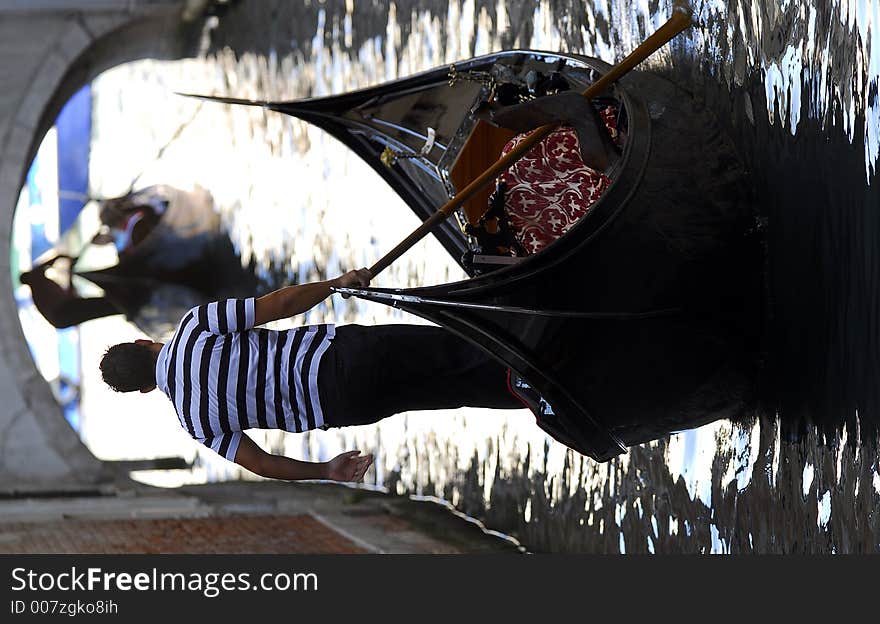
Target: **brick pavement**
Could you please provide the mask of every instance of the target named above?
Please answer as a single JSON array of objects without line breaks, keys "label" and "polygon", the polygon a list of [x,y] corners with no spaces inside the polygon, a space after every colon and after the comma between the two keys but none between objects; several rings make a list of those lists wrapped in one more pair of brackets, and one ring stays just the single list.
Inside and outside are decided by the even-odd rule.
[{"label": "brick pavement", "polygon": [[115,554],[132,553],[155,554],[331,554],[354,554],[367,552],[341,534],[311,515],[274,515],[239,515],[198,518],[100,520],[68,520],[33,523],[12,523],[0,525],[0,553],[91,554]]}]

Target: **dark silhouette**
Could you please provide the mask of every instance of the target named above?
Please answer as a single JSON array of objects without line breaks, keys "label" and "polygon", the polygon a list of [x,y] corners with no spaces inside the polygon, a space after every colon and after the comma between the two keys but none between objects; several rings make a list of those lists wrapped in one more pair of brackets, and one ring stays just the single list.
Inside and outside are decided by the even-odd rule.
[{"label": "dark silhouette", "polygon": [[221,223],[212,195],[203,188],[186,191],[163,185],[155,185],[115,198],[102,200],[100,209],[101,229],[88,243],[95,245],[115,244],[119,259],[115,265],[99,270],[73,270],[77,260],[70,257],[70,273],[87,279],[103,289],[102,297],[80,297],[70,282],[62,286],[46,276],[46,269],[53,265],[60,255],[21,275],[21,283],[31,286],[35,307],[56,328],[65,328],[93,319],[121,313],[148,334],[159,337],[171,330],[183,310],[225,296],[250,296],[257,294],[258,282],[251,269],[243,267]]},{"label": "dark silhouette", "polygon": [[56,328],[67,328],[93,319],[122,313],[121,309],[105,296],[84,298],[78,295],[69,280],[67,285],[63,286],[46,276],[45,271],[61,258],[67,258],[72,266],[76,259],[59,254],[29,271],[20,274],[20,281],[31,288],[33,302],[40,313]]}]

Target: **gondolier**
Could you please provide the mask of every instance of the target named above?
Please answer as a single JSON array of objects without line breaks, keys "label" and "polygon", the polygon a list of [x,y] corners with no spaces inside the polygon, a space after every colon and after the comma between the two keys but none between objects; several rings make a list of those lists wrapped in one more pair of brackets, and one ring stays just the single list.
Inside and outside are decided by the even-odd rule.
[{"label": "gondolier", "polygon": [[191,436],[219,454],[260,475],[280,479],[327,479],[358,482],[372,463],[372,456],[350,450],[325,463],[305,462],[264,452],[243,431],[250,428],[277,429],[294,432],[371,423],[401,411],[455,408],[460,406],[514,408],[522,406],[506,389],[506,370],[458,337],[439,327],[406,325],[362,326],[313,325],[278,332],[256,326],[302,313],[332,294],[331,288],[368,286],[370,275],[365,268],[331,280],[282,288],[260,298],[228,299],[190,309],[167,344],[143,340],[111,346],[101,361],[102,377],[113,390],[149,392],[158,387],[171,399],[181,424]]}]

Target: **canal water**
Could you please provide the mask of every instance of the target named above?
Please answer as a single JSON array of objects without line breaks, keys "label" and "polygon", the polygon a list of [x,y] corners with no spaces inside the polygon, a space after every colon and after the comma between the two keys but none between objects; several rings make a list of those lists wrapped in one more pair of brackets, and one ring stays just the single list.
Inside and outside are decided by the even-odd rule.
[{"label": "canal water", "polygon": [[[528,411],[466,410],[398,415],[373,426],[302,435],[256,434],[265,448],[303,458],[324,459],[351,447],[378,454],[367,483],[390,492],[441,498],[537,552],[667,553],[876,552],[880,549],[880,470],[875,423],[880,422],[880,227],[877,167],[880,154],[880,40],[880,0],[707,0],[693,3],[695,26],[651,58],[644,67],[674,81],[716,113],[748,170],[766,253],[766,325],[760,404],[747,422],[718,421],[631,449],[629,453],[602,465],[577,455],[538,431]],[[618,61],[669,17],[670,1],[389,1],[232,1],[207,25],[201,58],[170,63],[139,62],[111,70],[95,81],[92,192],[106,197],[124,192],[132,181],[210,188],[243,261],[254,260],[264,281],[274,286],[331,276],[349,268],[371,265],[416,225],[415,218],[372,171],[331,137],[294,119],[262,110],[203,103],[173,95],[178,91],[272,100],[341,93],[494,50],[521,48],[570,51]],[[116,320],[87,322],[81,342],[95,351],[84,355],[83,437],[100,457],[131,457],[178,453],[194,458],[197,467],[182,476],[146,472],[140,478],[157,484],[242,477],[238,468],[185,441],[166,402],[156,400],[146,409],[124,402],[125,418],[106,416],[112,398],[86,370],[111,338],[127,333]],[[460,269],[434,240],[417,245],[373,283],[395,287],[436,284],[464,277]],[[376,323],[421,321],[384,307],[336,297],[294,322]],[[133,427],[154,431],[136,440],[122,432]]]}]

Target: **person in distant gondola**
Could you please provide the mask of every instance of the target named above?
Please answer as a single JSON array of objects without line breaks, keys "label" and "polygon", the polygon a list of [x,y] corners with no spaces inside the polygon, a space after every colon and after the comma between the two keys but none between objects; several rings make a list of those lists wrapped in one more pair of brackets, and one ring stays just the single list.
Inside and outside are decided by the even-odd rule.
[{"label": "person in distant gondola", "polygon": [[461,339],[439,327],[410,325],[346,326],[319,325],[274,332],[257,326],[303,313],[331,295],[331,287],[366,287],[371,277],[367,269],[359,269],[330,280],[287,287],[258,298],[229,299],[195,307],[185,315],[172,338],[165,344],[144,340],[110,346],[100,364],[103,380],[118,392],[161,390],[169,397],[184,429],[193,437],[222,456],[261,476],[286,480],[309,479],[360,481],[372,462],[372,456],[350,450],[325,463],[305,462],[264,452],[242,431],[252,428],[273,428],[293,432],[372,423],[399,412],[463,407],[517,408],[522,406],[507,390],[506,369]]},{"label": "person in distant gondola", "polygon": [[[76,291],[69,279],[67,285],[61,285],[46,275],[46,271],[62,258],[73,264],[76,260],[63,254],[58,254],[20,275],[20,282],[30,287],[35,307],[48,322],[58,329],[71,327],[93,319],[125,313],[118,305],[105,296],[93,297],[81,297]],[[101,201],[100,217],[103,229],[91,239],[92,244],[114,244],[121,258],[128,253],[149,234],[158,223],[168,204],[164,191],[165,187],[155,186],[120,197]]]},{"label": "person in distant gondola", "polygon": [[113,243],[121,257],[128,253],[148,236],[159,222],[168,205],[168,200],[164,195],[162,186],[154,186],[116,198],[101,200],[100,217],[102,228],[91,241],[95,244],[106,244]]},{"label": "person in distant gondola", "polygon": [[[512,250],[510,255],[529,255],[537,252],[564,234],[585,215],[610,184],[612,171],[620,156],[619,144],[621,137],[617,128],[615,106],[604,106],[598,109],[578,93],[570,90],[509,105],[503,105],[494,100],[485,102],[475,111],[475,116],[488,122],[520,133],[508,142],[500,155],[505,155],[526,138],[528,132],[544,124],[562,124],[499,176],[482,229],[476,228],[473,234],[484,237],[489,245]],[[485,230],[495,231],[496,225],[485,228],[486,220],[501,219],[502,235],[493,237],[486,236]]]}]

